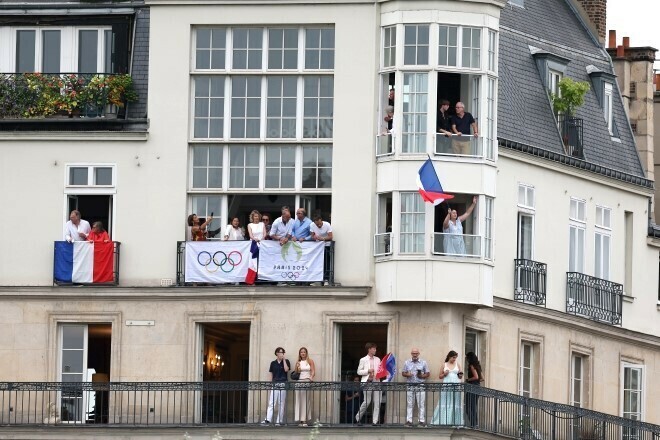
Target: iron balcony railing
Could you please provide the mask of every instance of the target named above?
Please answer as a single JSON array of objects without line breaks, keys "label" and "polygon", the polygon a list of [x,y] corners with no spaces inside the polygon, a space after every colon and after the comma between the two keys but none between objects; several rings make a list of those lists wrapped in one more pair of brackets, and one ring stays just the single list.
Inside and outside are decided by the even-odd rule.
[{"label": "iron balcony railing", "polygon": [[482,257],[482,245],[483,237],[479,235],[440,233],[433,233],[433,254],[437,255],[457,257],[475,258]]},{"label": "iron balcony railing", "polygon": [[[98,243],[101,246],[109,246],[108,250],[112,254],[99,258],[94,256],[93,252],[87,256],[86,263],[73,254],[76,253],[73,249],[67,250],[57,244],[62,244],[76,246],[76,244],[63,242],[54,242],[53,284],[58,286],[69,285],[106,285],[115,286],[119,285],[120,277],[120,250],[121,242],[115,241],[107,243]],[[92,246],[91,242],[74,242],[81,246]],[[111,279],[107,274],[111,270]],[[102,253],[97,251],[96,256]],[[111,259],[111,261],[107,261],[106,257]],[[96,247],[96,243],[92,244]]]},{"label": "iron balcony railing", "polygon": [[[327,286],[334,286],[334,264],[335,242],[330,240],[324,247],[324,257],[323,280],[323,284]],[[176,284],[178,286],[195,286],[200,284],[198,283],[189,283],[185,282],[185,269],[186,265],[185,258],[186,253],[185,251],[186,241],[177,241],[177,261]],[[309,281],[303,282],[294,282],[296,281],[284,280],[287,284],[296,285],[309,285]],[[257,279],[254,284],[273,284],[273,281],[265,281]],[[237,285],[248,286],[244,282]],[[214,283],[203,283],[206,285],[211,285]]]},{"label": "iron balcony railing", "polygon": [[567,313],[585,317],[597,321],[607,323],[613,325],[621,325],[622,321],[622,312],[623,286],[619,284],[580,273],[576,272],[568,272],[566,294],[567,300],[566,309]]},{"label": "iron balcony railing", "polygon": [[584,158],[583,141],[583,119],[560,114],[557,118],[559,129],[566,152],[567,155],[578,158]]},{"label": "iron balcony railing", "polygon": [[483,145],[483,138],[470,135],[455,135],[447,136],[436,132],[435,141],[435,155],[443,155],[458,156],[480,158],[484,158]]},{"label": "iron balcony railing", "polygon": [[547,264],[525,259],[514,259],[514,300],[537,305],[546,305],[546,282]]},{"label": "iron balcony railing", "polygon": [[293,406],[305,400],[311,406],[311,421],[324,429],[336,426],[355,427],[362,423],[370,425],[374,419],[370,408],[359,421],[355,416],[368,393],[379,393],[381,397],[377,426],[368,429],[398,428],[405,424],[407,392],[413,391],[424,397],[427,429],[448,428],[463,428],[520,439],[547,440],[585,439],[614,440],[656,440],[660,435],[660,426],[567,405],[539,400],[468,384],[449,384],[433,383],[409,385],[404,383],[312,382],[289,382],[280,383],[264,382],[131,383],[0,383],[0,428],[22,426],[87,425],[146,427],[201,426],[263,426],[270,395],[280,395],[284,409],[282,420],[274,410],[270,425],[297,425]]}]

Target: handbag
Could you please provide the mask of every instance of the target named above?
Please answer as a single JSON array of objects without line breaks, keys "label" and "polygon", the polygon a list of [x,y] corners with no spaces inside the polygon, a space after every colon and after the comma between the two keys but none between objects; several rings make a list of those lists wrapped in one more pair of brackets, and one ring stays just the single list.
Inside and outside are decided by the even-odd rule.
[{"label": "handbag", "polygon": [[292,381],[298,381],[300,378],[301,373],[294,370],[295,371],[292,371],[290,376]]}]

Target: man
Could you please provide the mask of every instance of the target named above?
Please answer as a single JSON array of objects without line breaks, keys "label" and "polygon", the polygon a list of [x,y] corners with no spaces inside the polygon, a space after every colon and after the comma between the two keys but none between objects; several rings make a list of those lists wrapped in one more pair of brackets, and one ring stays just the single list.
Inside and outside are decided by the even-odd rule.
[{"label": "man", "polygon": [[[452,118],[452,133],[459,135],[471,135],[471,130],[476,139],[478,136],[478,129],[476,121],[469,112],[465,112],[464,105],[462,102],[456,102],[456,113]],[[455,140],[453,146],[454,154],[469,155],[470,153],[470,140]]]},{"label": "man", "polygon": [[270,233],[272,225],[271,224],[270,219],[270,215],[268,214],[263,214],[261,219],[264,224],[264,238],[262,239],[269,240],[270,238]]},{"label": "man", "polygon": [[310,227],[312,223],[310,219],[306,215],[306,210],[303,208],[299,208],[296,212],[296,219],[293,225],[291,236],[292,241],[307,241],[311,240]]},{"label": "man", "polygon": [[[311,239],[314,241],[324,241],[326,247],[331,246],[331,242],[333,239],[333,234],[331,224],[322,220],[322,216],[319,214],[314,216],[314,222],[310,225]],[[324,255],[324,281],[325,285],[328,285],[329,276],[331,268],[330,265],[331,260],[328,258],[327,249]],[[313,283],[320,286],[320,283]]]},{"label": "man", "polygon": [[291,234],[293,227],[294,222],[291,218],[290,210],[288,206],[283,206],[281,210],[281,217],[278,217],[273,223],[270,232],[270,239],[279,241],[281,245],[287,243],[291,237]]},{"label": "man", "polygon": [[361,425],[361,420],[373,399],[373,406],[372,410],[373,416],[373,427],[378,424],[380,412],[381,392],[380,388],[376,386],[377,390],[368,385],[377,384],[376,374],[381,361],[375,356],[377,348],[376,343],[368,342],[364,345],[368,353],[365,357],[361,358],[358,366],[357,373],[361,378],[362,385],[367,385],[363,390],[364,399],[356,416],[357,423]]},{"label": "man", "polygon": [[423,384],[430,375],[430,370],[426,361],[420,358],[420,352],[418,348],[412,348],[411,353],[411,359],[406,360],[403,367],[402,375],[407,378],[408,387],[407,392],[407,404],[406,421],[405,426],[409,427],[413,427],[413,409],[416,400],[418,411],[418,416],[419,426],[426,426],[425,417],[425,390]]},{"label": "man", "polygon": [[452,135],[452,117],[449,113],[450,102],[447,99],[441,99],[436,120],[436,129],[437,133],[443,134],[448,137]]},{"label": "man", "polygon": [[85,220],[81,219],[81,213],[77,210],[73,210],[70,214],[70,219],[66,224],[64,228],[64,240],[68,242],[79,241],[86,241],[88,236],[91,231],[90,223]]},{"label": "man", "polygon": [[275,350],[276,359],[270,363],[269,374],[269,381],[273,382],[272,388],[269,393],[267,413],[266,417],[262,424],[270,424],[272,420],[274,407],[276,404],[278,407],[278,414],[276,422],[278,426],[285,423],[286,397],[286,391],[285,387],[288,377],[288,373],[290,369],[290,363],[288,359],[285,359],[285,350],[281,347],[277,347]]}]

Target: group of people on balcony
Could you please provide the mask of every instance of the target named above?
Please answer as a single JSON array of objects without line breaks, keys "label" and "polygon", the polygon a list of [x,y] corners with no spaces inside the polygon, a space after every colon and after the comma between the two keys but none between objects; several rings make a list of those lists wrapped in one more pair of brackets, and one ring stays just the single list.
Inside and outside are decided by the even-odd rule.
[{"label": "group of people on balcony", "polygon": [[95,221],[91,227],[90,226],[89,222],[81,218],[81,214],[77,209],[70,212],[69,220],[65,225],[63,235],[64,241],[71,242],[77,241],[100,242],[109,242],[110,238],[101,221]]}]

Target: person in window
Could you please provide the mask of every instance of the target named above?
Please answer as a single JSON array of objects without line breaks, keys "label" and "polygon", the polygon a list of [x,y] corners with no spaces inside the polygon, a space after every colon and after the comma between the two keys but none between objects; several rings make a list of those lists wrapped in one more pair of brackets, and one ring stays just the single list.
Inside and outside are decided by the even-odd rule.
[{"label": "person in window", "polygon": [[270,219],[270,214],[264,213],[261,218],[262,223],[263,221],[264,227],[264,240],[269,240],[270,238],[270,233],[272,225]]},{"label": "person in window", "polygon": [[[473,134],[475,138],[478,137],[478,129],[476,121],[472,115],[468,112],[465,112],[464,104],[460,101],[456,103],[456,113],[452,118],[452,132],[457,135],[468,135]],[[452,147],[454,151],[454,154],[463,155],[470,155],[470,141],[459,140],[455,140]]]},{"label": "person in window", "polygon": [[190,236],[192,241],[205,241],[206,239],[207,226],[212,222],[213,216],[209,216],[203,224],[200,224],[200,220],[196,214],[190,214],[187,221],[190,228]]},{"label": "person in window", "polygon": [[259,242],[265,238],[266,234],[265,226],[261,219],[262,219],[261,215],[258,210],[254,210],[250,213],[250,217],[251,223],[247,227],[248,232],[250,239],[254,241]]},{"label": "person in window", "polygon": [[293,228],[294,222],[291,217],[290,210],[288,206],[283,206],[281,210],[281,217],[279,217],[273,222],[272,227],[270,231],[270,240],[278,240],[282,246],[283,245],[288,242],[291,237],[291,233]]},{"label": "person in window", "polygon": [[463,235],[463,229],[462,222],[472,214],[477,202],[477,196],[473,196],[473,201],[464,214],[458,217],[457,210],[449,208],[443,223],[444,241],[444,250],[445,254],[456,255],[462,255],[466,254],[466,250]]},{"label": "person in window", "polygon": [[88,235],[87,240],[91,242],[102,242],[106,243],[110,241],[109,236],[103,226],[103,223],[99,221],[93,223],[92,230]]},{"label": "person in window", "polygon": [[243,228],[240,225],[240,221],[238,217],[233,217],[230,224],[226,227],[224,236],[224,240],[234,241],[245,240],[245,236]]},{"label": "person in window", "polygon": [[64,240],[69,242],[78,241],[86,241],[91,230],[90,224],[85,220],[81,219],[81,214],[77,209],[70,212],[70,220],[65,224],[64,231]]},{"label": "person in window", "polygon": [[387,133],[391,133],[393,128],[394,112],[394,107],[391,105],[389,105],[385,107],[385,115],[384,120],[387,124]]},{"label": "person in window", "polygon": [[436,121],[436,129],[437,133],[443,134],[447,137],[450,137],[452,134],[452,117],[449,113],[450,102],[446,99],[442,99],[439,104],[437,116]]},{"label": "person in window", "polygon": [[293,225],[291,236],[292,241],[308,241],[312,239],[310,229],[312,222],[307,216],[305,208],[299,208],[296,212],[296,219]]}]

